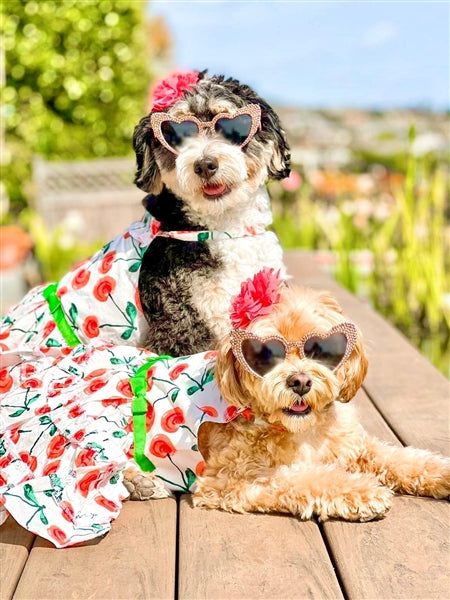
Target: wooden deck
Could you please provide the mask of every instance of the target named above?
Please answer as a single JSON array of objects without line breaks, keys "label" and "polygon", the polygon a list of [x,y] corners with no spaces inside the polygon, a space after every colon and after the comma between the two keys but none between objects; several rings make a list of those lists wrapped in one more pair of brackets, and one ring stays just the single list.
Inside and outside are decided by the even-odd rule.
[{"label": "wooden deck", "polygon": [[[275,515],[237,515],[191,508],[189,496],[177,499],[126,503],[120,516],[106,537],[76,548],[57,550],[47,541],[35,537],[9,521],[0,530],[0,586],[2,599],[163,599],[176,598],[180,600],[324,599],[447,599],[450,595],[449,558],[449,504],[445,501],[408,497],[396,497],[391,511],[384,520],[359,524],[335,521],[319,525],[316,521],[301,522],[292,517]],[[362,421],[367,430],[386,440],[435,450],[447,455],[449,451],[449,382],[411,346],[398,332],[373,311],[337,285],[317,266],[309,255],[291,253],[286,256],[290,271],[298,282],[334,292],[350,318],[356,321],[364,333],[369,352],[370,368],[364,387],[356,399]]]}]

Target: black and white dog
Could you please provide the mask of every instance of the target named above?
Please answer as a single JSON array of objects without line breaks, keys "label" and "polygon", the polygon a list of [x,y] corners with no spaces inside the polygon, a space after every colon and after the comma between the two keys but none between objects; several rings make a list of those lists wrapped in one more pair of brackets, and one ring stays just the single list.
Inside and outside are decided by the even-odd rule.
[{"label": "black and white dog", "polygon": [[239,292],[241,283],[264,267],[280,268],[281,276],[285,276],[281,248],[275,234],[265,229],[273,222],[265,185],[269,179],[281,179],[289,174],[289,150],[284,131],[274,110],[248,86],[231,79],[194,72],[174,75],[155,86],[152,112],[140,121],[135,130],[134,144],[137,160],[136,185],[150,194],[144,199],[144,206],[159,223],[162,230],[168,232],[187,231],[208,232],[198,240],[177,239],[176,233],[155,238],[144,255],[139,277],[139,288],[142,305],[149,327],[146,345],[156,352],[177,356],[211,349],[216,341],[229,331],[229,308],[231,298]]}]

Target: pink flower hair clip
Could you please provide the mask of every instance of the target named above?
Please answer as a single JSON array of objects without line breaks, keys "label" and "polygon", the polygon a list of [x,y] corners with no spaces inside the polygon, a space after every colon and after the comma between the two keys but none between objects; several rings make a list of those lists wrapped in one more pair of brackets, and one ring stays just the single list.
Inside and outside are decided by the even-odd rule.
[{"label": "pink flower hair clip", "polygon": [[283,280],[280,276],[280,271],[275,272],[273,268],[265,267],[253,276],[242,283],[240,293],[233,298],[231,303],[230,316],[231,322],[234,328],[240,329],[244,329],[253,321],[257,318],[268,314],[272,311],[273,305],[279,303],[281,298],[280,290]]},{"label": "pink flower hair clip", "polygon": [[151,95],[151,111],[163,111],[170,107],[179,99],[183,97],[185,92],[192,90],[199,80],[199,74],[196,70],[191,72],[175,72],[164,79],[156,82]]}]

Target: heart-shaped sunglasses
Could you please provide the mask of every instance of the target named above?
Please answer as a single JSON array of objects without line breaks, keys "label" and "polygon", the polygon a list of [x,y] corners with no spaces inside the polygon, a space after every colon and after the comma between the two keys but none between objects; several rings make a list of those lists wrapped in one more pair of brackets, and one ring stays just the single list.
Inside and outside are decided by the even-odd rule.
[{"label": "heart-shaped sunglasses", "polygon": [[175,154],[179,154],[178,148],[186,138],[196,136],[206,131],[219,133],[230,142],[242,148],[247,145],[261,126],[261,110],[258,104],[250,104],[236,111],[232,116],[228,113],[219,113],[209,122],[201,121],[194,116],[177,117],[164,113],[157,112],[150,115],[150,124],[157,139],[166,149]]},{"label": "heart-shaped sunglasses", "polygon": [[332,327],[327,333],[313,332],[307,334],[299,342],[288,342],[281,336],[262,337],[241,329],[231,330],[231,347],[236,358],[245,369],[258,377],[262,378],[286,358],[289,353],[296,350],[302,358],[307,358],[317,361],[332,370],[337,370],[348,358],[356,345],[357,331],[353,323],[345,322]]}]

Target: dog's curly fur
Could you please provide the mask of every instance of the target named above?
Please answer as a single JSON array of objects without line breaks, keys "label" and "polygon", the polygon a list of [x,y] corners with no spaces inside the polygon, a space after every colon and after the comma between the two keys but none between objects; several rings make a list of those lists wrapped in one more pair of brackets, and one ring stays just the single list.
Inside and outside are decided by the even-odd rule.
[{"label": "dog's curly fur", "polygon": [[[235,361],[228,338],[220,346],[216,369],[217,382],[225,399],[236,406],[250,406],[255,416],[254,423],[238,419],[224,426],[204,424],[200,432],[199,443],[207,458],[205,474],[200,478],[193,499],[194,505],[231,511],[286,512],[307,520],[316,514],[321,520],[333,517],[361,521],[382,517],[391,506],[393,491],[442,498],[450,494],[450,461],[430,452],[409,447],[396,447],[370,436],[359,424],[352,407],[346,403],[353,398],[365,377],[367,362],[360,332],[351,357],[334,372],[312,360],[292,354],[262,379],[255,377]],[[297,341],[310,331],[326,331],[345,320],[337,303],[328,294],[291,287],[284,290],[280,304],[276,305],[271,315],[257,320],[249,328],[260,336],[280,334],[290,341]],[[287,383],[289,376],[304,372],[312,382],[311,390],[300,398],[312,408],[306,416],[287,414],[285,410],[298,401],[299,397]]]},{"label": "dog's curly fur", "polygon": [[[285,135],[275,111],[248,86],[222,76],[209,77],[202,71],[196,85],[166,111],[176,117],[191,115],[208,122],[218,113],[232,114],[238,109],[250,104],[258,104],[261,109],[261,128],[243,149],[234,145],[218,134],[199,136],[185,140],[177,156],[162,146],[151,129],[150,114],[140,121],[135,130],[134,141],[137,163],[135,183],[149,194],[144,201],[145,208],[160,222],[162,230],[220,230],[237,236],[244,228],[267,227],[272,220],[265,184],[269,179],[281,179],[289,174],[289,150]],[[252,276],[264,266],[274,267],[284,273],[281,248],[274,233],[267,231],[259,235],[225,240],[209,240],[205,242],[188,242],[161,237],[154,240],[144,255],[139,278],[139,286],[141,301],[149,326],[146,346],[159,353],[169,353],[176,356],[210,349],[229,329],[229,306],[231,297],[239,292],[241,282]],[[195,172],[195,162],[204,157],[213,157],[218,163],[218,169],[208,183],[226,185],[226,193],[213,199],[204,193],[205,177]]]},{"label": "dog's curly fur", "polygon": [[[450,461],[442,456],[410,447],[398,447],[371,436],[362,428],[349,401],[354,397],[366,374],[367,362],[361,335],[358,331],[356,344],[349,358],[333,372],[316,361],[291,353],[261,380],[242,367],[233,354],[228,335],[220,345],[215,371],[217,384],[223,397],[232,405],[251,408],[254,418],[250,422],[241,417],[226,424],[203,423],[199,432],[199,447],[206,460],[205,472],[199,479],[192,499],[195,506],[239,512],[253,511],[290,513],[306,520],[315,515],[320,519],[339,518],[355,521],[365,521],[384,516],[391,506],[393,492],[444,498],[450,495]],[[288,341],[297,341],[310,332],[325,332],[346,320],[339,305],[328,293],[292,286],[283,289],[281,301],[269,316],[259,318],[249,326],[249,330],[263,337],[281,335]],[[144,476],[130,472],[132,498],[164,497],[169,494],[151,474]],[[311,388],[301,399],[312,410],[294,415],[284,411],[299,401],[300,397],[288,383],[288,378],[301,373],[306,374],[312,383]],[[147,487],[143,494],[141,489],[144,481]]]}]

